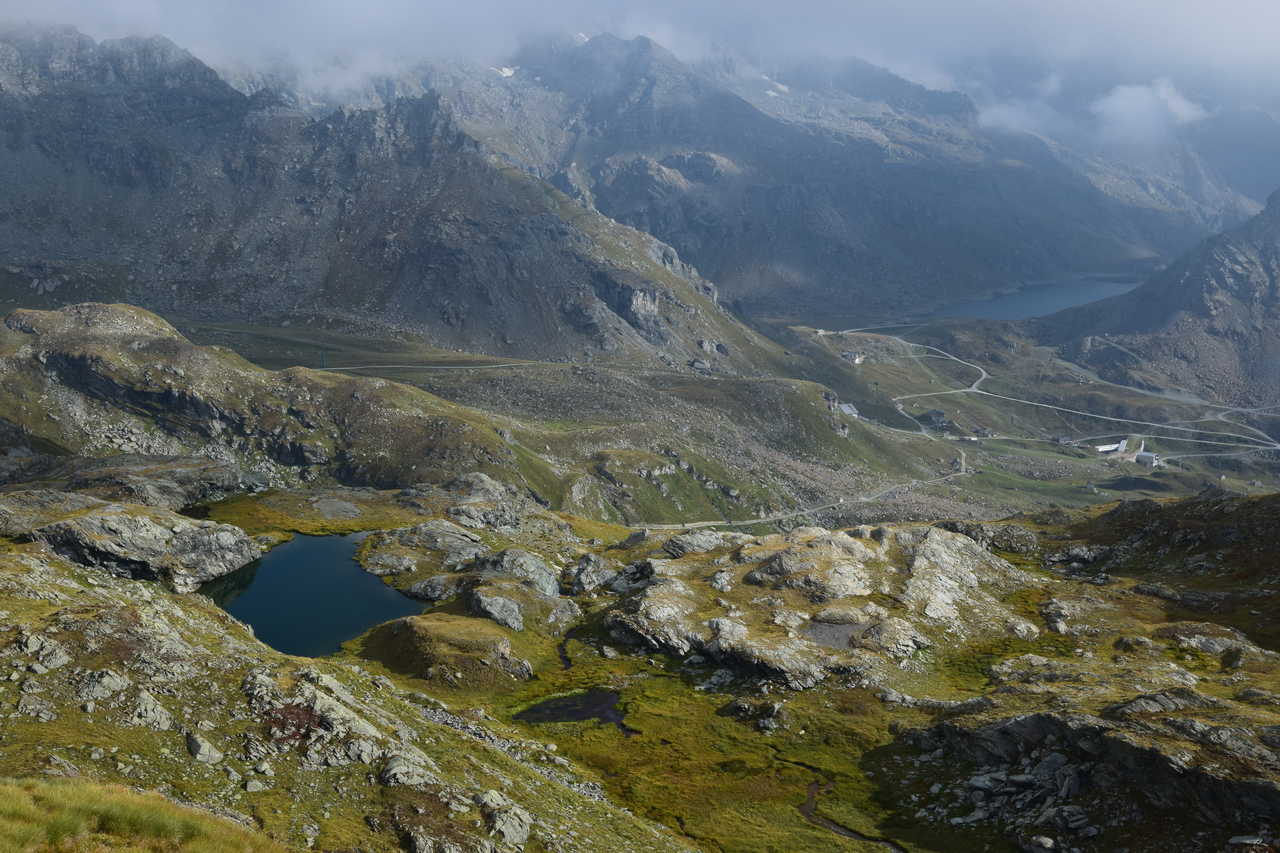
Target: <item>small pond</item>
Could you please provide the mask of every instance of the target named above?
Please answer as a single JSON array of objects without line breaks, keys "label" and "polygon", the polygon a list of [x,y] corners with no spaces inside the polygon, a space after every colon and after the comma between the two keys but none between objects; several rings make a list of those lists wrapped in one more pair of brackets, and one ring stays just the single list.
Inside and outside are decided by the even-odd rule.
[{"label": "small pond", "polygon": [[627,736],[640,733],[624,723],[624,713],[616,707],[621,694],[601,688],[594,688],[583,692],[552,698],[536,704],[514,715],[517,720],[529,723],[573,722],[593,719],[616,725]]},{"label": "small pond", "polygon": [[286,654],[313,657],[336,653],[343,643],[386,621],[422,612],[422,605],[383,583],[379,578],[363,571],[353,558],[360,536],[299,536],[275,548],[256,561],[235,572],[205,584],[199,589],[235,617],[252,626],[259,640]]}]

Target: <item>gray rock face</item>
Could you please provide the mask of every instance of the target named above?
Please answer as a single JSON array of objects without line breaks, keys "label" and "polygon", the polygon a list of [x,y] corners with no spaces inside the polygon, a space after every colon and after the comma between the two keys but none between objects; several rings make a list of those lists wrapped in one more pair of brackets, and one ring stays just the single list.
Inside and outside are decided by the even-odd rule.
[{"label": "gray rock face", "polygon": [[261,548],[238,527],[186,518],[163,510],[152,510],[142,513],[117,505],[105,505],[92,512],[42,526],[25,534],[26,538],[46,543],[61,556],[87,566],[103,569],[113,574],[141,579],[167,581],[177,592],[191,592],[207,581],[234,571],[260,556]]},{"label": "gray rock face", "polygon": [[1280,695],[1272,692],[1256,688],[1246,688],[1237,695],[1238,700],[1261,706],[1268,706],[1280,708]]},{"label": "gray rock face", "polygon": [[559,584],[557,575],[542,559],[527,551],[513,548],[505,550],[489,557],[480,558],[476,562],[476,567],[482,575],[502,576],[520,579],[537,591],[549,597],[559,595]]},{"label": "gray rock face", "polygon": [[79,494],[48,490],[24,490],[0,494],[0,535],[8,537],[19,536],[55,518],[103,506],[102,500]]},{"label": "gray rock face", "polygon": [[404,555],[388,554],[375,554],[363,564],[363,568],[370,573],[379,576],[388,576],[408,573],[416,570],[416,562],[410,557]]},{"label": "gray rock face", "polygon": [[929,528],[920,543],[912,548],[910,571],[903,593],[903,601],[914,614],[936,624],[946,625],[956,635],[962,636],[980,628],[983,622],[1015,626],[1013,618],[994,596],[999,593],[1030,585],[1031,578],[1008,563],[993,556],[971,539],[935,528]]},{"label": "gray rock face", "polygon": [[1202,694],[1190,688],[1175,688],[1168,690],[1139,696],[1125,702],[1112,705],[1102,710],[1105,717],[1123,718],[1172,712],[1196,708],[1211,708],[1219,704],[1217,700]]},{"label": "gray rock face", "polygon": [[186,748],[191,757],[198,762],[209,764],[217,764],[223,760],[224,755],[206,739],[197,733],[187,733],[186,738]]},{"label": "gray rock face", "polygon": [[605,563],[598,555],[589,553],[582,555],[570,574],[569,587],[574,596],[592,592],[610,583],[618,574],[616,570],[608,568]]},{"label": "gray rock face", "polygon": [[[963,762],[979,766],[983,772],[949,788],[941,803],[921,813],[941,822],[956,806],[980,804],[969,815],[949,820],[958,824],[991,821],[1019,835],[1035,827],[1050,827],[1072,839],[1101,837],[1104,848],[1110,826],[1142,826],[1156,815],[1165,820],[1170,802],[1195,809],[1203,819],[1220,826],[1259,825],[1280,817],[1280,787],[1257,775],[1272,757],[1251,742],[1245,731],[1209,726],[1187,717],[1169,718],[1178,725],[1159,729],[1162,736],[1151,740],[1148,722],[1109,721],[1081,714],[1037,713],[1008,718],[970,728],[950,722],[906,734],[906,740],[932,756],[909,774],[944,787],[948,768]],[[1215,764],[1188,761],[1190,740],[1255,766],[1255,771],[1233,774],[1216,773]],[[1187,694],[1154,701],[1159,705],[1192,701]]]},{"label": "gray rock face", "polygon": [[436,783],[439,779],[423,765],[406,756],[397,754],[390,756],[380,772],[378,778],[383,785],[392,786],[403,786],[414,787]]},{"label": "gray rock face", "polygon": [[476,796],[475,800],[482,810],[491,833],[507,845],[522,847],[527,843],[532,825],[532,817],[526,810],[498,791],[490,790]]},{"label": "gray rock face", "polygon": [[412,527],[389,531],[383,534],[375,534],[382,538],[410,548],[443,552],[441,566],[444,570],[452,570],[471,560],[488,553],[488,548],[482,544],[476,535],[454,523],[441,519],[434,519]]},{"label": "gray rock face", "polygon": [[674,536],[663,545],[663,550],[673,558],[678,558],[688,554],[703,554],[724,546],[724,538],[718,533],[708,530],[698,530]]},{"label": "gray rock face", "polygon": [[84,679],[77,690],[79,698],[85,701],[94,701],[106,699],[131,686],[132,682],[126,677],[112,670],[108,669],[89,673]]},{"label": "gray rock face", "polygon": [[489,618],[501,625],[516,631],[522,631],[524,627],[524,619],[519,603],[509,598],[500,595],[492,594],[481,588],[472,591],[468,600],[472,611],[479,615]]},{"label": "gray rock face", "polygon": [[132,709],[125,718],[125,723],[129,725],[142,726],[158,731],[165,731],[172,728],[174,720],[169,711],[149,692],[145,690],[140,690]]},{"label": "gray rock face", "polygon": [[58,641],[42,633],[22,632],[14,643],[19,652],[35,657],[40,666],[47,670],[56,669],[70,662],[71,658],[64,646]]},{"label": "gray rock face", "polygon": [[938,523],[938,527],[967,536],[986,548],[1018,554],[1032,554],[1037,550],[1038,540],[1034,531],[1017,524],[998,524],[964,521],[947,521]]},{"label": "gray rock face", "polygon": [[411,585],[404,591],[410,597],[427,601],[439,601],[455,597],[463,591],[470,579],[466,575],[450,574],[448,575],[437,575]]}]

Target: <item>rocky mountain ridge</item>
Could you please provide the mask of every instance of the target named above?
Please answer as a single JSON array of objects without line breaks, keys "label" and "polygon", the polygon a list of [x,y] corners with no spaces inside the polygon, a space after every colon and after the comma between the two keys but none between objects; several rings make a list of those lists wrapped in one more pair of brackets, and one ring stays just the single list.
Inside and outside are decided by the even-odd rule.
[{"label": "rocky mountain ridge", "polygon": [[727,299],[749,316],[782,316],[814,324],[834,310],[849,318],[900,314],[919,303],[990,290],[999,283],[1047,277],[1055,271],[1123,265],[1185,244],[1214,225],[1248,215],[1250,203],[1228,191],[1199,197],[1168,182],[1098,162],[1083,163],[1036,136],[997,133],[978,126],[973,108],[961,94],[931,92],[864,63],[835,68],[802,66],[768,75],[731,56],[687,66],[654,41],[601,35],[586,41],[554,41],[528,47],[503,69],[432,64],[406,80],[439,91],[465,127],[488,148],[557,185],[587,206],[653,234],[674,246],[721,286]]},{"label": "rocky mountain ridge", "polygon": [[717,358],[729,370],[757,369],[777,348],[740,326],[716,304],[716,289],[656,239],[575,206],[547,184],[490,161],[431,92],[393,99],[378,108],[339,107],[314,115],[264,90],[246,97],[188,53],[161,38],[97,43],[71,30],[18,30],[0,35],[0,85],[7,153],[0,165],[0,185],[5,187],[0,243],[0,291],[11,305],[45,306],[89,299],[125,299],[178,316],[263,321],[304,321],[419,331],[438,343],[507,355],[564,359],[599,357],[680,366],[706,355],[702,341],[723,344]]},{"label": "rocky mountain ridge", "polygon": [[1034,324],[1043,340],[1060,345],[1067,356],[1120,381],[1191,390],[1213,400],[1243,406],[1267,406],[1280,401],[1280,251],[1280,192],[1272,195],[1265,210],[1240,227],[1209,239],[1129,294],[1055,314]]},{"label": "rocky mountain ridge", "polygon": [[[687,264],[695,264],[724,290],[726,302],[755,316],[818,317],[900,313],[908,302],[934,301],[1068,269],[1122,264],[1176,250],[1231,213],[1231,200],[1176,198],[1173,189],[1145,197],[1136,178],[1118,195],[1032,137],[992,136],[950,98],[874,72],[846,73],[831,85],[821,73],[797,71],[770,96],[757,92],[748,69],[688,67],[654,42],[601,36],[582,44],[529,47],[509,70],[438,64],[375,81],[349,97],[313,98],[279,75],[218,74],[163,38],[97,43],[71,30],[9,29],[1,39],[0,84],[9,154],[0,166],[0,185],[7,187],[0,243],[0,290],[11,304],[51,306],[89,299],[129,301],[171,314],[383,326],[420,331],[441,345],[525,357],[697,360],[699,341],[725,342],[734,370],[762,364],[752,337],[716,306],[716,289]],[[810,107],[764,109],[792,98]]]}]

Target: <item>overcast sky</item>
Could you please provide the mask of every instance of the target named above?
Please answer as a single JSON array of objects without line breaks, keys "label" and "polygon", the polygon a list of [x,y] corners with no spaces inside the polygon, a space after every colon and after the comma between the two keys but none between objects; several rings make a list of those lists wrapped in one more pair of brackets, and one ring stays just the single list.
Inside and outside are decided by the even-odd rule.
[{"label": "overcast sky", "polygon": [[720,47],[729,47],[767,61],[798,57],[860,56],[936,88],[958,88],[974,95],[989,122],[1051,130],[1065,109],[1091,114],[1122,138],[1197,119],[1208,100],[1275,100],[1280,93],[1280,0],[862,0],[542,0],[173,0],[4,0],[4,9],[14,18],[73,23],[96,37],[162,33],[214,64],[287,56],[306,64],[341,55],[362,68],[435,54],[462,53],[488,62],[501,58],[526,35],[552,31],[650,35],[688,60]]}]

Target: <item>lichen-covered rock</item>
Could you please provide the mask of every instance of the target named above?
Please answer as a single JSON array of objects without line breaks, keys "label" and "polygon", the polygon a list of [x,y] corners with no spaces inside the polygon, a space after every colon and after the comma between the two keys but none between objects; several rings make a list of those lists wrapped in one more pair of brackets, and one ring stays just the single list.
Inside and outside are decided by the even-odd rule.
[{"label": "lichen-covered rock", "polygon": [[403,755],[391,755],[379,773],[378,778],[382,785],[416,787],[438,783],[438,777],[420,764]]},{"label": "lichen-covered rock", "polygon": [[142,726],[158,731],[163,731],[171,729],[174,722],[172,714],[149,692],[145,690],[140,690],[137,696],[132,709],[123,720],[127,725]]},{"label": "lichen-covered rock", "polygon": [[130,687],[132,683],[128,678],[110,669],[89,672],[84,678],[78,689],[79,698],[85,701],[94,701],[106,699]]},{"label": "lichen-covered rock", "polygon": [[193,732],[187,734],[185,740],[187,751],[195,761],[207,764],[219,764],[225,756],[211,742],[199,734]]},{"label": "lichen-covered rock", "polygon": [[605,622],[614,632],[637,640],[651,648],[666,650],[677,655],[686,655],[696,646],[700,646],[706,640],[707,631],[688,620],[697,609],[699,601],[690,588],[682,581],[672,578],[655,579],[639,593],[625,601],[622,608],[611,612]]},{"label": "lichen-covered rock", "polygon": [[995,596],[1031,585],[1033,578],[988,552],[970,538],[936,528],[929,528],[918,544],[912,547],[908,575],[902,591],[902,599],[913,616],[943,628],[950,633],[962,636],[987,632],[992,624],[1003,626],[1010,620],[1010,613]]},{"label": "lichen-covered rock", "polygon": [[504,596],[493,594],[482,588],[478,588],[472,592],[469,598],[469,604],[473,612],[491,619],[499,624],[516,631],[524,631],[524,619],[519,603],[512,599]]},{"label": "lichen-covered rock", "polygon": [[166,581],[177,592],[194,592],[202,583],[237,570],[261,555],[261,547],[240,529],[230,525],[190,519],[164,510],[146,509],[114,504],[105,504],[79,515],[42,525],[25,533],[24,538],[45,543],[61,556],[86,566],[102,569],[116,575],[141,579]]},{"label": "lichen-covered rock", "polygon": [[556,596],[559,592],[559,584],[557,574],[539,557],[523,549],[511,548],[488,557],[482,557],[476,561],[476,567],[481,575],[513,577],[521,580],[537,591],[547,596]]},{"label": "lichen-covered rock", "polygon": [[1129,700],[1109,706],[1102,711],[1104,716],[1119,718],[1174,712],[1191,708],[1198,709],[1210,708],[1219,704],[1217,700],[1202,694],[1192,689],[1183,687],[1139,696]]},{"label": "lichen-covered rock", "polygon": [[516,847],[523,847],[528,840],[533,818],[526,810],[496,790],[489,790],[475,796],[475,802],[482,810],[491,833],[500,839],[504,844]]},{"label": "lichen-covered rock", "polygon": [[719,533],[709,530],[697,530],[671,537],[663,546],[663,550],[674,559],[690,554],[704,554],[725,546],[725,538]]},{"label": "lichen-covered rock", "polygon": [[616,569],[611,569],[599,555],[589,553],[581,556],[571,572],[568,585],[571,592],[576,595],[593,592],[612,582],[618,573]]},{"label": "lichen-covered rock", "polygon": [[1008,523],[999,524],[958,520],[939,522],[937,527],[967,536],[989,550],[995,550],[1024,555],[1033,554],[1038,548],[1038,539],[1034,531],[1020,524]]}]

